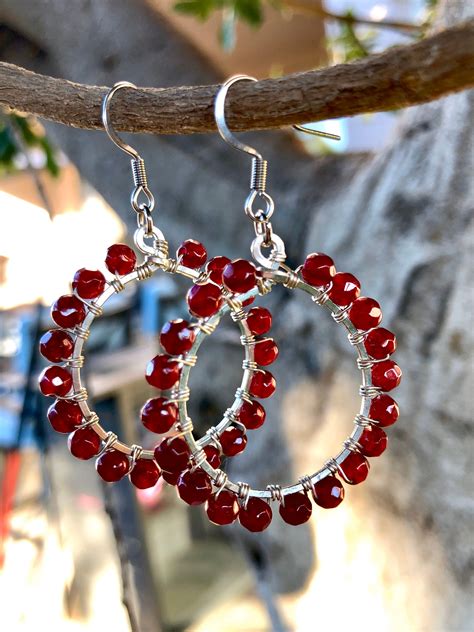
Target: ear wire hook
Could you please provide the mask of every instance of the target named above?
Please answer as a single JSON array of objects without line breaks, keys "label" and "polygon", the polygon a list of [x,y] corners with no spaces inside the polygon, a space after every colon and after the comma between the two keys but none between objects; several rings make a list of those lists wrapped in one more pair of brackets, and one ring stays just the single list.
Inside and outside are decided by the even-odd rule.
[{"label": "ear wire hook", "polygon": [[124,88],[129,88],[136,89],[136,85],[125,81],[115,83],[103,99],[101,112],[103,125],[108,136],[113,143],[120,149],[127,153],[131,158],[136,160],[140,157],[137,151],[121,139],[115,131],[110,120],[110,105],[113,97],[118,91]]}]

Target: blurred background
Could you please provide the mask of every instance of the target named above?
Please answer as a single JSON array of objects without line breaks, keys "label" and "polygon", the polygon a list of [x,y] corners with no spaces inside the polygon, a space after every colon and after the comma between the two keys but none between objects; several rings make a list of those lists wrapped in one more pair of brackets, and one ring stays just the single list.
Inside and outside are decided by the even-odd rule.
[{"label": "blurred background", "polygon": [[[363,283],[363,293],[381,301],[385,326],[396,331],[405,379],[396,395],[403,415],[389,433],[389,449],[381,460],[374,459],[367,484],[347,490],[346,501],[333,512],[314,507],[312,521],[295,529],[277,520],[261,535],[210,525],[203,510],[178,501],[175,489],[160,480],[155,488],[139,493],[125,479],[112,487],[100,481],[92,463],[72,459],[64,436],[54,433],[45,416],[48,403],[37,394],[36,379],[44,364],[37,350],[39,336],[51,326],[48,305],[67,290],[77,268],[102,268],[107,247],[116,242],[130,242],[135,220],[128,201],[132,185],[128,161],[102,133],[72,129],[15,114],[0,113],[0,583],[3,630],[75,630],[233,632],[261,632],[269,630],[472,631],[472,553],[472,350],[472,94],[460,93],[420,107],[314,124],[317,128],[342,135],[342,142],[326,141],[287,130],[242,135],[269,160],[269,190],[277,204],[273,227],[286,241],[289,265],[297,267],[311,251],[329,252],[340,270],[351,270]],[[0,0],[0,58],[44,74],[101,86],[123,80],[156,87],[212,83],[238,72],[261,77],[276,76],[356,59],[427,35],[431,29],[455,24],[473,13],[471,3],[424,0],[293,0],[263,3],[256,0],[95,0]],[[279,289],[260,301],[275,312],[273,334],[282,351],[275,369],[279,389],[267,406],[268,420],[227,468],[232,478],[261,486],[273,481],[285,484],[320,467],[349,433],[357,406],[358,373],[344,338],[321,310],[309,309],[304,297]],[[146,160],[151,188],[158,200],[154,222],[166,233],[172,252],[186,237],[202,240],[210,255],[247,256],[254,228],[243,220],[250,162],[213,135],[185,137],[134,136],[131,140]],[[157,440],[140,425],[139,409],[151,392],[142,377],[164,321],[185,315],[185,287],[166,275],[157,276],[110,299],[87,344],[87,381],[104,426],[131,442],[153,447]],[[201,434],[220,419],[239,380],[240,348],[235,330],[227,322],[205,343],[192,378],[192,415]]]}]

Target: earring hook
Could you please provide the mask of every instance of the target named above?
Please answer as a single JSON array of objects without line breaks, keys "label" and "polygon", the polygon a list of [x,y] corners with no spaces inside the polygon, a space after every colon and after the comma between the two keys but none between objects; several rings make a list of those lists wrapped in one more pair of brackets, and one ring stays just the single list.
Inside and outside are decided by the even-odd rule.
[{"label": "earring hook", "polygon": [[132,83],[125,81],[117,83],[111,88],[102,101],[102,110],[101,108],[102,121],[106,132],[109,138],[117,147],[125,152],[134,160],[140,159],[139,153],[133,148],[122,140],[115,131],[110,120],[110,105],[113,97],[118,91],[124,88],[131,88],[136,89],[136,86]]}]

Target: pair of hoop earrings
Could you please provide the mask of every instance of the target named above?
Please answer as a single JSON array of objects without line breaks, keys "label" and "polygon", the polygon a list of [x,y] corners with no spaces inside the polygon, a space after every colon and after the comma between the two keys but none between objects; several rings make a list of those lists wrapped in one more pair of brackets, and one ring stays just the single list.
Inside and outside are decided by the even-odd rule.
[{"label": "pair of hoop earrings", "polygon": [[[378,301],[361,295],[360,283],[351,273],[337,272],[332,259],[323,253],[311,253],[296,271],[286,266],[284,241],[273,231],[271,221],[275,204],[266,190],[267,163],[259,152],[236,139],[225,124],[225,102],[228,90],[236,81],[256,79],[238,74],[224,83],[215,98],[215,117],[220,136],[232,146],[252,156],[251,184],[244,208],[256,231],[250,250],[255,263],[243,259],[231,260],[221,255],[208,260],[204,246],[195,240],[185,240],[172,258],[164,235],[153,223],[154,198],[148,186],[144,161],[138,153],[118,137],[109,120],[110,101],[119,89],[136,87],[126,82],[117,83],[103,99],[102,120],[109,138],[130,156],[134,185],[130,201],[138,222],[133,241],[143,260],[139,262],[135,251],[123,244],[111,245],[105,259],[106,276],[99,270],[78,269],[72,282],[72,293],[60,297],[52,307],[52,319],[59,328],[48,331],[40,340],[41,354],[54,364],[43,371],[39,379],[40,392],[56,399],[48,411],[48,419],[56,432],[69,433],[69,450],[78,459],[96,458],[96,469],[102,478],[111,483],[127,476],[138,489],[154,486],[160,477],[176,488],[181,499],[191,505],[205,504],[210,521],[221,526],[236,521],[251,532],[263,531],[272,521],[272,502],[276,502],[282,519],[293,526],[307,522],[313,510],[310,496],[319,507],[334,508],[344,500],[344,482],[354,486],[367,479],[370,458],[382,455],[388,443],[384,428],[395,423],[399,414],[398,404],[387,393],[399,385],[402,371],[390,357],[397,347],[394,334],[379,326],[383,316]],[[278,357],[278,346],[269,335],[273,318],[266,308],[252,305],[255,300],[279,286],[305,292],[312,302],[327,309],[336,323],[345,328],[349,342],[355,349],[357,366],[361,373],[360,410],[355,416],[353,429],[339,453],[324,464],[322,468],[286,487],[271,483],[264,489],[252,489],[246,482],[231,481],[221,466],[222,457],[233,457],[245,449],[248,432],[260,428],[266,419],[262,401],[275,393],[276,380],[268,368]],[[84,362],[83,349],[95,318],[99,318],[108,299],[132,282],[145,280],[157,272],[184,276],[192,282],[186,298],[192,319],[166,322],[159,337],[163,352],[149,360],[145,373],[146,380],[159,391],[158,396],[148,400],[140,412],[144,428],[163,437],[153,451],[121,442],[117,435],[102,428],[98,415],[89,407],[87,391],[80,376]],[[202,342],[212,334],[227,313],[239,328],[244,355],[242,380],[230,405],[219,422],[197,440],[187,408],[190,392],[188,380]]]}]

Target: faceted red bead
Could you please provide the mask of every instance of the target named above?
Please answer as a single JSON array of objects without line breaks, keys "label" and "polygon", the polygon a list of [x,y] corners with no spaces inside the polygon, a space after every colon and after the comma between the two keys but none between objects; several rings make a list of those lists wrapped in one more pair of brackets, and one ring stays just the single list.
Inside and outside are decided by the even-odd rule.
[{"label": "faceted red bead", "polygon": [[91,426],[75,430],[75,431],[68,436],[68,446],[72,455],[79,459],[84,460],[90,459],[98,454],[101,448],[101,439]]},{"label": "faceted red bead", "polygon": [[221,455],[220,451],[216,446],[212,445],[208,445],[203,448],[206,455],[208,463],[215,469],[219,468],[221,464]]},{"label": "faceted red bead", "polygon": [[47,414],[48,419],[52,427],[56,432],[65,433],[71,432],[79,425],[83,422],[83,417],[82,412],[79,406],[76,402],[67,400],[56,400],[49,408]]},{"label": "faceted red bead", "polygon": [[206,512],[210,521],[219,526],[231,524],[235,521],[239,513],[239,507],[236,495],[226,490],[224,490],[208,499],[206,506]]},{"label": "faceted red bead", "polygon": [[156,356],[147,365],[145,375],[147,382],[151,385],[159,389],[166,390],[172,388],[180,378],[180,372],[181,370],[179,362],[166,355],[161,354]]},{"label": "faceted red bead", "polygon": [[349,311],[349,317],[353,325],[360,330],[367,330],[378,326],[382,319],[382,312],[379,303],[374,299],[366,297],[360,297],[355,300]]},{"label": "faceted red bead", "polygon": [[367,477],[370,467],[366,458],[360,453],[351,451],[345,458],[343,462],[339,464],[339,471],[346,482],[352,485],[358,484],[364,481]]},{"label": "faceted red bead", "polygon": [[160,342],[166,352],[172,355],[179,355],[187,353],[191,349],[196,337],[196,330],[190,327],[189,322],[182,319],[178,319],[165,323],[161,331],[160,338]]},{"label": "faceted red bead", "polygon": [[333,260],[327,255],[320,253],[313,253],[308,255],[301,269],[301,274],[305,282],[310,285],[318,287],[326,285],[330,282],[336,273],[336,271]]},{"label": "faceted red bead", "polygon": [[305,493],[301,492],[294,492],[296,493],[286,495],[280,505],[279,512],[284,521],[289,524],[294,526],[302,524],[308,521],[312,513],[312,508],[311,501]]},{"label": "faceted red bead", "polygon": [[176,422],[178,417],[178,408],[176,404],[163,397],[149,399],[141,409],[141,420],[144,426],[150,431],[158,434],[162,434],[168,432]]},{"label": "faceted red bead", "polygon": [[326,476],[326,477],[316,482],[313,487],[313,496],[315,501],[320,507],[328,509],[337,507],[344,499],[344,488],[340,481],[334,476]]},{"label": "faceted red bead", "polygon": [[243,401],[240,406],[237,412],[237,417],[242,424],[249,430],[257,429],[263,425],[266,417],[266,413],[264,407],[259,402],[255,401],[247,402],[249,401]]},{"label": "faceted red bead", "polygon": [[388,439],[386,434],[380,427],[373,425],[375,426],[366,426],[358,440],[361,447],[361,452],[368,457],[379,457],[385,450],[388,443]]},{"label": "faceted red bead", "polygon": [[249,387],[249,391],[252,396],[265,399],[271,396],[275,392],[276,386],[276,381],[273,375],[268,371],[259,370],[254,373],[250,381]]},{"label": "faceted red bead", "polygon": [[84,305],[76,296],[72,295],[63,295],[54,303],[51,309],[51,315],[53,320],[59,327],[72,328],[82,323],[86,314],[86,310]]},{"label": "faceted red bead", "polygon": [[66,332],[58,329],[48,331],[41,337],[39,346],[41,355],[50,361],[56,363],[71,357],[74,346],[73,338]]},{"label": "faceted red bead", "polygon": [[212,283],[207,283],[202,285],[193,285],[187,293],[187,300],[191,313],[200,318],[205,318],[213,315],[218,312],[222,304],[222,300],[221,288]]},{"label": "faceted red bead", "polygon": [[212,486],[210,478],[202,469],[197,469],[193,471],[186,471],[181,474],[178,480],[177,487],[178,494],[183,501],[190,505],[197,505],[202,504],[208,500],[212,493]]},{"label": "faceted red bead", "polygon": [[141,458],[137,460],[129,476],[133,485],[139,489],[147,489],[155,486],[159,479],[160,475],[160,470],[153,460]]},{"label": "faceted red bead", "polygon": [[343,272],[338,272],[332,279],[332,286],[329,292],[329,297],[337,306],[347,306],[359,297],[360,293],[360,283],[356,277],[349,273]]},{"label": "faceted red bead", "polygon": [[162,477],[169,485],[176,486],[180,476],[182,472],[168,472],[164,470],[162,470],[161,475]]},{"label": "faceted red bead", "polygon": [[247,316],[246,322],[250,330],[253,335],[262,335],[268,332],[272,325],[272,316],[269,310],[265,308],[261,307],[255,307],[250,310]]},{"label": "faceted red bead", "polygon": [[39,388],[43,395],[50,396],[56,396],[63,397],[67,395],[71,389],[73,384],[71,373],[66,369],[60,366],[50,366],[43,370],[39,377]]},{"label": "faceted red bead", "polygon": [[269,504],[263,499],[256,497],[249,497],[246,507],[241,506],[239,512],[239,522],[243,527],[252,532],[260,532],[266,529],[270,525],[272,518],[272,510]]},{"label": "faceted red bead", "polygon": [[235,456],[245,449],[247,442],[247,437],[242,429],[231,426],[226,429],[220,436],[220,441],[223,453],[227,456]]},{"label": "faceted red bead", "polygon": [[76,272],[73,279],[72,286],[76,293],[83,299],[93,299],[98,297],[104,290],[106,281],[104,275],[98,270],[89,270],[82,268]]},{"label": "faceted red bead", "polygon": [[254,349],[254,359],[256,363],[262,366],[266,366],[271,364],[277,359],[279,352],[278,347],[272,338],[267,338],[256,343]]},{"label": "faceted red bead", "polygon": [[207,256],[207,252],[204,246],[199,242],[192,239],[188,239],[182,243],[178,249],[177,254],[178,257],[181,261],[182,265],[189,268],[194,269],[200,268],[206,262]]},{"label": "faceted red bead", "polygon": [[210,259],[206,266],[206,269],[209,274],[210,279],[215,283],[222,286],[222,274],[224,269],[229,262],[230,264],[230,259],[224,256],[217,256],[211,259]]},{"label": "faceted red bead", "polygon": [[402,372],[399,366],[391,360],[387,360],[378,363],[373,366],[371,372],[373,385],[382,389],[382,390],[387,392],[392,390],[398,386],[401,380]]},{"label": "faceted red bead", "polygon": [[169,472],[175,472],[180,473],[185,470],[189,462],[190,450],[185,440],[180,437],[167,437],[155,448],[154,452],[155,460],[162,470]]},{"label": "faceted red bead", "polygon": [[133,271],[135,267],[137,259],[135,252],[128,246],[124,244],[114,244],[108,248],[105,263],[107,268],[112,274],[125,275]]},{"label": "faceted red bead", "polygon": [[130,466],[130,462],[127,456],[123,453],[117,450],[112,449],[103,453],[96,461],[96,469],[101,478],[107,482],[116,482],[120,480],[129,472]]},{"label": "faceted red bead", "polygon": [[371,400],[369,412],[369,418],[378,422],[380,426],[385,427],[391,426],[398,420],[399,414],[399,408],[397,402],[388,395],[382,393]]},{"label": "faceted red bead", "polygon": [[224,285],[232,292],[239,294],[247,292],[256,286],[256,267],[250,262],[244,259],[237,259],[226,265],[223,271],[222,277]]},{"label": "faceted red bead", "polygon": [[365,339],[364,344],[368,354],[375,359],[380,359],[384,358],[388,355],[391,355],[396,349],[396,338],[394,334],[385,328],[380,327],[375,329],[374,329],[368,333]]}]

